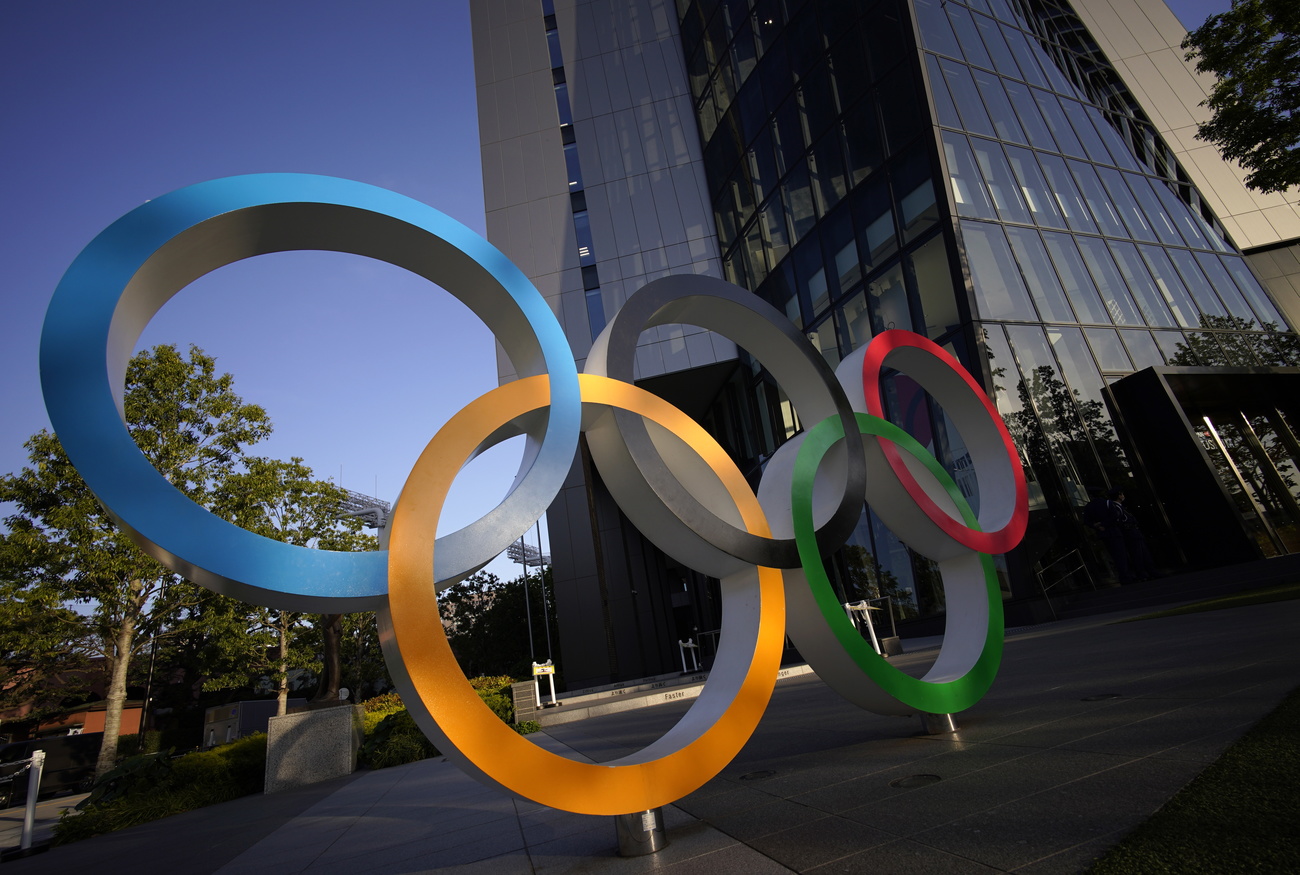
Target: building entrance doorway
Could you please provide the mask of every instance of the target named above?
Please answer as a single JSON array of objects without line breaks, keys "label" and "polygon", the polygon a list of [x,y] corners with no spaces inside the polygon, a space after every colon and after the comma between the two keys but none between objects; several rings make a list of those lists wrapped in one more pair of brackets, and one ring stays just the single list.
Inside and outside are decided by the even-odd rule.
[{"label": "building entrance doorway", "polygon": [[1195,426],[1198,436],[1218,475],[1220,481],[1236,506],[1250,534],[1265,557],[1300,552],[1300,477],[1297,470],[1300,453],[1295,430],[1281,410],[1271,409],[1223,410],[1202,416]]}]

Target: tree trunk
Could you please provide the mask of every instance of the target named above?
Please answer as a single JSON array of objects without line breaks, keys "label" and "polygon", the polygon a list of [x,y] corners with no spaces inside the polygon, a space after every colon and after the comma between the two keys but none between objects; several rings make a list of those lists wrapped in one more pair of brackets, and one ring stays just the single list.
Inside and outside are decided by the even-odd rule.
[{"label": "tree trunk", "polygon": [[120,626],[113,646],[114,653],[110,661],[110,674],[106,700],[105,723],[101,748],[96,766],[95,777],[99,778],[115,767],[117,755],[118,739],[121,731],[122,715],[126,699],[126,683],[135,628],[134,620],[126,617]]},{"label": "tree trunk", "polygon": [[288,688],[288,634],[287,625],[282,615],[278,628],[279,670],[277,684],[277,716],[285,716],[287,712]]},{"label": "tree trunk", "polygon": [[313,699],[313,705],[333,705],[339,703],[339,691],[341,684],[341,665],[340,646],[342,631],[341,614],[324,614],[321,619],[320,628],[323,641],[323,671],[317,692]]}]

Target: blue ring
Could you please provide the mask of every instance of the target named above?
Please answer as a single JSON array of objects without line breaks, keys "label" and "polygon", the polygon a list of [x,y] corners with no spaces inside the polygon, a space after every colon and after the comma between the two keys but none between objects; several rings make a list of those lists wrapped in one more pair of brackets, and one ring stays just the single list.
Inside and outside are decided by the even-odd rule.
[{"label": "blue ring", "polygon": [[122,391],[126,362],[148,319],[179,289],[202,274],[236,260],[273,251],[328,249],[376,257],[434,280],[462,301],[492,329],[507,347],[523,345],[513,362],[521,376],[548,373],[553,397],[541,447],[510,497],[471,528],[492,533],[491,543],[464,537],[458,555],[479,551],[511,537],[501,526],[526,529],[559,491],[576,450],[582,414],[577,369],[564,332],[544,298],[518,268],[482,237],[431,207],[401,195],[358,182],[303,174],[265,174],[218,179],[184,188],[143,204],[105,229],[77,257],[57,287],[45,318],[40,349],[41,384],[50,419],[67,455],[110,514],[144,550],[179,574],[217,591],[273,607],[318,613],[376,609],[386,598],[386,552],[337,553],[294,546],[256,535],[218,518],[174,489],[149,463],[130,437],[114,397]]}]

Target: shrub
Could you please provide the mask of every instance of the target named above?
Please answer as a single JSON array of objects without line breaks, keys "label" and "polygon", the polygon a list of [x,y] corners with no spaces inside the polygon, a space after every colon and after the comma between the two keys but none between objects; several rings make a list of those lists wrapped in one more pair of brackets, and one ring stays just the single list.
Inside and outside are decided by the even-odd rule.
[{"label": "shrub", "polygon": [[386,715],[368,734],[359,753],[359,762],[373,769],[405,764],[438,755],[438,750],[425,736],[406,709]]},{"label": "shrub", "polygon": [[80,812],[65,812],[54,828],[55,844],[63,844],[261,791],[264,786],[266,735],[255,734],[209,751],[189,754],[171,760],[168,752],[130,758],[100,780],[90,796],[79,805]]}]

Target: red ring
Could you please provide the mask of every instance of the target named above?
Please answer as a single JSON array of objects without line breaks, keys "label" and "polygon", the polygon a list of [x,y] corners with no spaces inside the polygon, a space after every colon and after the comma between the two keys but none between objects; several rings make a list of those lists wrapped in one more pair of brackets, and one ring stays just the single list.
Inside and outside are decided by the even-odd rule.
[{"label": "red ring", "polygon": [[1009,552],[1021,539],[1028,525],[1027,484],[1015,445],[1002,419],[984,390],[955,358],[933,342],[911,332],[896,329],[884,332],[873,338],[863,359],[862,374],[863,393],[868,413],[886,419],[881,397],[879,376],[889,354],[902,347],[913,347],[929,354],[950,368],[970,389],[986,410],[1005,446],[1015,489],[1015,497],[1010,517],[1000,529],[986,532],[973,529],[950,516],[926,494],[906,467],[896,447],[890,441],[880,441],[881,448],[894,474],[923,512],[948,535],[964,546],[979,552],[995,554]]}]

